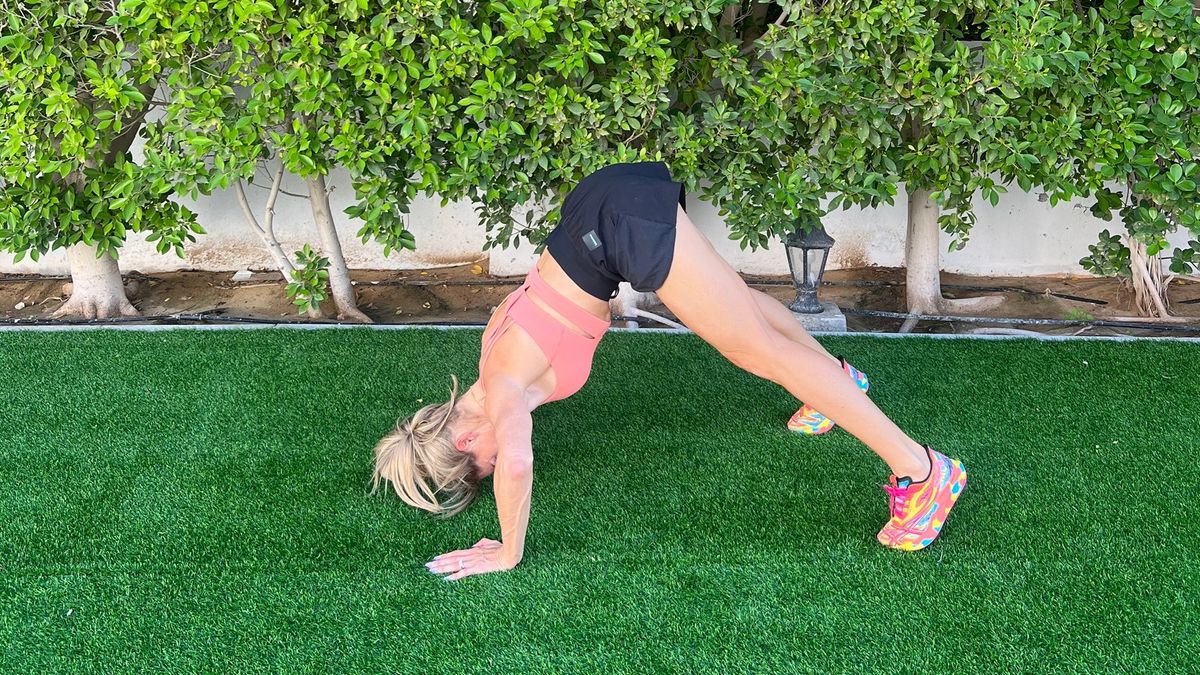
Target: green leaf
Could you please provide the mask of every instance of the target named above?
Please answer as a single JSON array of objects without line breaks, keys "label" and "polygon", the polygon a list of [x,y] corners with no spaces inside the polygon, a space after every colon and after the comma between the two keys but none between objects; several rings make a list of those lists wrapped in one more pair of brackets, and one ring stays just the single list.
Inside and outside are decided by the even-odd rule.
[{"label": "green leaf", "polygon": [[137,88],[129,88],[122,91],[129,98],[141,104],[145,103],[147,99]]}]

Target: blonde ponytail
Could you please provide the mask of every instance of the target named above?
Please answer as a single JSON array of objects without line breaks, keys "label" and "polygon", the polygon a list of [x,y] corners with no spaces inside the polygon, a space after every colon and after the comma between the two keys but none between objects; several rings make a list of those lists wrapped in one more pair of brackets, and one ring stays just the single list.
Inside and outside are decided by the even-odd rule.
[{"label": "blonde ponytail", "polygon": [[471,504],[478,495],[480,481],[472,454],[456,450],[448,425],[457,419],[456,407],[458,379],[452,374],[451,399],[445,403],[426,405],[407,419],[398,422],[393,432],[381,439],[374,449],[375,463],[371,494],[377,492],[382,482],[389,482],[397,495],[407,504],[445,518],[455,515]]}]

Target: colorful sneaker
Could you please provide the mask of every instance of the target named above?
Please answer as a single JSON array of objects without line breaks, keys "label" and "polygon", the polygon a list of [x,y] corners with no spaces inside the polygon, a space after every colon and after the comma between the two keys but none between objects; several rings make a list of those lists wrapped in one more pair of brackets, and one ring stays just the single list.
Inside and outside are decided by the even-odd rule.
[{"label": "colorful sneaker", "polygon": [[[834,428],[834,422],[808,405],[803,405],[788,421],[787,426],[789,430],[807,435],[820,435],[826,433]],[[869,390],[869,382],[867,376],[848,363],[843,357],[837,356],[843,368],[851,377],[864,393]]]},{"label": "colorful sneaker", "polygon": [[919,483],[913,483],[908,477],[898,480],[893,474],[889,478],[889,484],[883,487],[890,496],[890,509],[891,517],[877,535],[878,541],[885,546],[900,550],[913,551],[925,548],[937,538],[950,511],[966,486],[967,474],[961,462],[950,458],[925,445],[932,466],[928,478]]}]

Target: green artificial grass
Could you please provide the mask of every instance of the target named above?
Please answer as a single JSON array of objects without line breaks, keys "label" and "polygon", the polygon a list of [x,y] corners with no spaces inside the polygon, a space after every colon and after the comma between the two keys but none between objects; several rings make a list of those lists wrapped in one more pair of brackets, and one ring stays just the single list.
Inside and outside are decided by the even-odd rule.
[{"label": "green artificial grass", "polygon": [[841,428],[818,438],[791,435],[783,424],[798,405],[783,388],[737,370],[694,335],[612,333],[600,344],[591,380],[578,395],[535,411],[536,475],[525,560],[513,571],[447,583],[422,567],[432,556],[499,536],[490,480],[480,501],[455,520],[436,521],[391,496],[367,496],[372,446],[399,418],[448,395],[449,372],[474,382],[479,331],[239,331],[0,333],[0,430],[0,665],[7,671],[383,671],[413,673],[534,672],[845,672],[1185,671],[1199,669],[1197,505],[1200,344],[839,338],[821,340],[870,375],[874,401],[910,435],[965,461],[971,482],[937,542],[921,553],[901,553],[879,547],[873,536],[886,518],[885,466]]}]

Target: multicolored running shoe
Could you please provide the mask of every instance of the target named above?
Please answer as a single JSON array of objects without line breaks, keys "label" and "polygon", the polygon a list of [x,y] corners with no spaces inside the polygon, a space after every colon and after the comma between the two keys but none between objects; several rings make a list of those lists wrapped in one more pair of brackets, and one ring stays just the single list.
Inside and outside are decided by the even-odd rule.
[{"label": "multicolored running shoe", "polygon": [[931,544],[938,536],[950,511],[966,487],[967,475],[962,463],[924,446],[931,460],[931,472],[923,482],[915,483],[908,478],[899,479],[894,475],[889,476],[889,485],[885,485],[884,489],[890,497],[890,519],[878,533],[877,538],[880,543],[891,548],[908,551],[920,550]]},{"label": "multicolored running shoe", "polygon": [[[805,404],[789,419],[787,426],[789,430],[807,435],[821,435],[833,429],[835,425],[833,421],[809,406]],[[837,356],[844,370],[848,373],[858,386],[865,394],[869,389],[869,382],[867,376],[848,363],[842,356]]]}]

